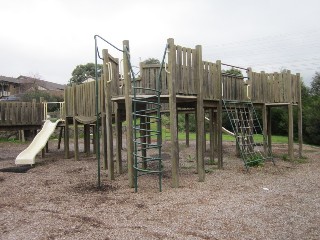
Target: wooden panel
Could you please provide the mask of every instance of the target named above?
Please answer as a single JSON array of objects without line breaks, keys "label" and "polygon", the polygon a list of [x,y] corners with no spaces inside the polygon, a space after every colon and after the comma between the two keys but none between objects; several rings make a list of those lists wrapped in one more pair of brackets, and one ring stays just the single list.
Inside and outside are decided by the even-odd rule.
[{"label": "wooden panel", "polygon": [[279,92],[280,80],[279,81],[280,76],[279,73],[276,72],[272,75],[274,75],[274,84],[273,88],[274,100],[275,103],[279,103],[280,101],[280,90]]},{"label": "wooden panel", "polygon": [[188,84],[187,82],[188,88],[188,94],[195,94],[194,82],[193,81],[193,76],[192,53],[192,49],[188,48],[187,51],[187,66],[188,66],[187,70],[187,74]]},{"label": "wooden panel", "polygon": [[204,68],[203,75],[203,83],[204,87],[203,91],[204,99],[209,99],[209,89],[208,91],[209,87],[209,63],[207,62],[203,62],[203,70]]}]

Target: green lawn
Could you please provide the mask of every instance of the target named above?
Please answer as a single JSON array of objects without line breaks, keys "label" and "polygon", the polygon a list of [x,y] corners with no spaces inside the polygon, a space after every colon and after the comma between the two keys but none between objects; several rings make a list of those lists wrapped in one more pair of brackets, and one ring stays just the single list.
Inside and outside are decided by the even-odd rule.
[{"label": "green lawn", "polygon": [[[272,143],[288,143],[288,137],[286,136],[272,136]],[[162,130],[162,138],[168,140],[170,139],[170,130],[163,127]],[[225,134],[223,134],[223,141],[235,141],[235,138],[236,137]],[[186,139],[186,135],[185,132],[179,132],[178,135],[178,139],[182,141]],[[255,135],[254,138],[255,142],[262,142],[262,135]],[[190,132],[189,137],[190,140],[196,140],[196,135],[194,132]],[[151,124],[151,128],[152,130],[156,130],[156,124]],[[209,140],[209,133],[206,134],[206,139]]]},{"label": "green lawn", "polygon": [[[272,136],[272,143],[288,143],[288,137],[286,136]],[[235,141],[235,138],[232,136],[225,134],[223,134],[223,141]],[[163,139],[170,139],[170,133],[168,129],[167,130],[163,130],[162,135],[163,135]],[[185,140],[186,138],[186,134],[183,132],[179,132],[178,136],[179,140]],[[255,136],[254,138],[256,142],[262,142],[262,135],[257,135],[259,136]],[[196,140],[196,134],[194,133],[190,133],[189,135],[189,139],[192,140]],[[209,140],[209,135],[207,132],[206,137],[206,139]]]}]

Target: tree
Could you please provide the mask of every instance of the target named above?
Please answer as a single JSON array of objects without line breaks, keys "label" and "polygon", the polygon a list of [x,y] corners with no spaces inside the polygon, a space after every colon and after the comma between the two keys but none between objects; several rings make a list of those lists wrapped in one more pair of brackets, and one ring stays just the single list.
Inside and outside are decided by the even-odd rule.
[{"label": "tree", "polygon": [[311,88],[306,90],[302,85],[302,92],[303,114],[303,124],[304,142],[311,144],[320,145],[320,107],[319,109],[320,103],[320,73],[316,72],[311,83]]},{"label": "tree", "polygon": [[[70,79],[70,84],[73,83],[79,84],[89,78],[95,78],[95,64],[93,63],[88,63],[84,65],[78,65],[72,72],[72,76]],[[98,64],[97,67],[98,73],[98,77],[102,76],[101,75],[102,64]]]},{"label": "tree", "polygon": [[160,61],[158,59],[154,58],[149,58],[145,60],[142,62],[145,64],[160,64]]},{"label": "tree", "polygon": [[227,73],[227,74],[236,76],[243,77],[243,75],[241,71],[241,70],[231,67],[233,68],[226,70],[222,70],[223,73]]},{"label": "tree", "polygon": [[320,95],[320,72],[316,72],[311,83],[311,94],[316,95]]}]

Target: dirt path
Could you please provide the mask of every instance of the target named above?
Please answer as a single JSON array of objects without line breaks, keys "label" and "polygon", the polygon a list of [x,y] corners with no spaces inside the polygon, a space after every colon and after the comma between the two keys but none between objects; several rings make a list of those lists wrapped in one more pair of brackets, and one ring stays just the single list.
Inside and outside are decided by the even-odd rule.
[{"label": "dirt path", "polygon": [[[40,159],[35,167],[24,173],[0,172],[0,239],[175,239],[320,239],[320,148],[305,146],[304,154],[307,158],[300,163],[283,161],[281,157],[286,155],[286,145],[275,145],[276,167],[267,162],[264,167],[252,168],[249,173],[245,172],[241,161],[234,156],[234,146],[230,143],[225,143],[225,161],[224,170],[217,170],[215,166],[207,166],[206,182],[198,183],[195,171],[195,144],[188,148],[181,144],[180,181],[181,187],[177,189],[170,188],[170,150],[168,145],[164,145],[164,167],[163,192],[159,193],[157,178],[153,176],[144,176],[139,179],[139,192],[135,193],[129,188],[127,174],[117,175],[115,181],[108,181],[104,171],[102,178],[103,186],[101,190],[96,189],[97,175],[96,159],[92,157],[85,158],[83,154],[79,162],[63,159],[64,153],[51,144],[50,151],[45,159]],[[0,143],[0,169],[14,167],[14,160],[18,153],[27,146],[23,144]]]}]

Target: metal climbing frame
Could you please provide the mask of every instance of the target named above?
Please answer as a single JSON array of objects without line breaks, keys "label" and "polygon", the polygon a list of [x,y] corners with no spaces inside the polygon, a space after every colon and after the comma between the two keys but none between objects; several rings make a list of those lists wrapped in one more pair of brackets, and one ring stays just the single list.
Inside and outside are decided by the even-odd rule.
[{"label": "metal climbing frame", "polygon": [[224,108],[227,113],[235,135],[237,147],[239,149],[241,157],[247,170],[251,166],[257,165],[262,162],[268,159],[274,161],[272,157],[271,151],[267,143],[267,137],[263,134],[261,126],[255,110],[253,105],[251,101],[241,101],[223,100]]},{"label": "metal climbing frame", "polygon": [[[133,92],[133,137],[134,147],[133,151],[134,163],[134,178],[135,192],[137,192],[138,186],[138,177],[147,174],[157,174],[159,178],[159,191],[162,192],[162,159],[161,155],[162,141],[161,113],[160,115],[161,105],[160,101],[161,89],[161,75],[163,67],[165,63],[165,57],[167,50],[167,46],[166,46],[160,69],[159,74],[156,81],[155,88],[147,88],[139,86],[134,73],[133,74],[132,66],[128,66],[131,72]],[[139,95],[138,92],[147,92],[151,95]],[[128,62],[131,65],[129,58],[129,52],[127,52]],[[156,139],[156,141],[152,141]]]}]

